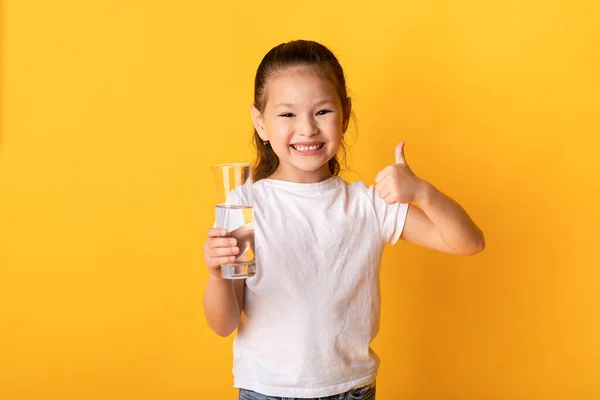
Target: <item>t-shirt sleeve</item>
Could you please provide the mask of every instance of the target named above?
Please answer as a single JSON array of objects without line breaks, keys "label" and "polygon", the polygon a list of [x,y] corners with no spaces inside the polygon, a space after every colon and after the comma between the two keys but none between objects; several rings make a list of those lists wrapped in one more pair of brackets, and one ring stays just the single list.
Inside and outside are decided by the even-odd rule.
[{"label": "t-shirt sleeve", "polygon": [[399,239],[405,224],[409,205],[408,203],[403,203],[387,204],[379,195],[375,189],[374,185],[366,187],[367,194],[372,204],[379,223],[382,235],[386,243],[395,244]]}]

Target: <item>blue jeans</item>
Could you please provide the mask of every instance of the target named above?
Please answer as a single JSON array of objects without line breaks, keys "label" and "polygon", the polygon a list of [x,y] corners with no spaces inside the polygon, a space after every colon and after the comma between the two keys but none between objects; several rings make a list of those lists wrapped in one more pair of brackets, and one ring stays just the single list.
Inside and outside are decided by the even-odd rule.
[{"label": "blue jeans", "polygon": [[[359,388],[350,390],[350,391],[343,393],[325,397],[307,399],[303,398],[301,400],[375,400],[376,388],[374,382],[373,384]],[[292,398],[268,396],[252,391],[240,388],[238,400],[299,400],[302,398]]]}]

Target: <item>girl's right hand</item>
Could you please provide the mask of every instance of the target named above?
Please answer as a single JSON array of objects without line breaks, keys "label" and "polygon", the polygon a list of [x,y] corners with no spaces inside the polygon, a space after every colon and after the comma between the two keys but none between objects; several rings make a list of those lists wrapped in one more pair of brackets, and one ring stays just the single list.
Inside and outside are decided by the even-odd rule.
[{"label": "girl's right hand", "polygon": [[208,238],[204,246],[204,256],[211,275],[218,278],[222,278],[220,270],[221,265],[235,261],[236,257],[235,257],[239,252],[236,239],[230,237],[226,237],[227,233],[225,229],[221,228],[212,228],[208,230]]}]

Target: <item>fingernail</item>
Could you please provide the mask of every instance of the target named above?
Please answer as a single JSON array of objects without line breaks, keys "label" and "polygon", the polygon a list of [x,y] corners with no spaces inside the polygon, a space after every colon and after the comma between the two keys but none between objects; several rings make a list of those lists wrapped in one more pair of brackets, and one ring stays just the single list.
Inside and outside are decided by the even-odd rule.
[{"label": "fingernail", "polygon": [[230,241],[230,245],[233,246],[237,245],[236,244],[236,239],[231,239]]}]

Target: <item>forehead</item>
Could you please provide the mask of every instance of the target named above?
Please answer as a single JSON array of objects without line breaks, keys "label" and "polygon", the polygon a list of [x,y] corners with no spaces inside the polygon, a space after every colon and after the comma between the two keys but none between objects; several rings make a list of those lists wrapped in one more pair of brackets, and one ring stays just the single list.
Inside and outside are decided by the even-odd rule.
[{"label": "forehead", "polygon": [[282,101],[290,103],[299,103],[314,100],[331,100],[336,101],[338,97],[335,86],[322,69],[317,67],[305,66],[288,68],[277,72],[267,81],[268,103],[276,104]]}]

